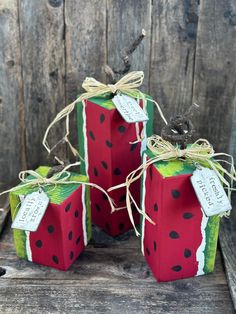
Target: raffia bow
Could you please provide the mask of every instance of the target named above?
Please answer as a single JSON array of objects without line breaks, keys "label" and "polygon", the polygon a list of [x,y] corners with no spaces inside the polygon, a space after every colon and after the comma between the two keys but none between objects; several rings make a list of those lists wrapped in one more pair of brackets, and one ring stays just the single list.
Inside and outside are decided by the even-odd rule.
[{"label": "raffia bow", "polygon": [[[47,141],[47,137],[51,129],[56,123],[65,118],[66,120],[66,132],[64,136],[64,141],[67,142],[74,156],[80,156],[76,148],[70,143],[69,138],[70,131],[69,126],[69,118],[71,114],[75,107],[76,103],[83,102],[88,99],[94,97],[103,95],[109,93],[113,93],[120,92],[143,102],[143,107],[146,108],[146,104],[147,102],[145,96],[138,88],[142,85],[144,77],[144,73],[141,71],[134,71],[129,73],[120,79],[117,83],[113,84],[104,84],[91,77],[87,77],[84,81],[82,85],[86,92],[82,94],[74,101],[68,105],[59,112],[54,119],[49,125],[45,133],[42,144],[50,155],[51,149]],[[156,106],[158,110],[163,121],[167,124],[167,122],[157,102],[150,99]],[[137,122],[136,127],[137,139],[140,140],[139,133],[138,124]],[[57,157],[54,158],[61,164],[64,162]]]},{"label": "raffia bow", "polygon": [[[177,146],[172,145],[171,143],[163,139],[161,136],[153,135],[147,139],[147,146],[154,156],[142,164],[135,170],[130,173],[126,178],[126,182],[122,184],[109,188],[108,192],[122,187],[126,187],[126,202],[128,214],[137,236],[141,235],[136,228],[133,217],[131,205],[133,203],[139,213],[152,224],[155,224],[145,212],[140,209],[130,191],[131,184],[139,179],[147,169],[151,165],[159,161],[167,161],[174,160],[178,158],[183,159],[184,161],[208,167],[214,170],[221,181],[227,188],[229,200],[230,200],[233,181],[236,181],[236,175],[233,158],[232,156],[224,153],[215,153],[211,144],[205,139],[199,139],[185,149],[181,149]],[[217,162],[224,162],[230,166],[230,170],[228,171],[221,165]],[[231,161],[222,160],[217,157],[228,157]],[[223,216],[229,216],[229,212],[225,212]]]},{"label": "raffia bow", "polygon": [[111,210],[114,211],[118,209],[119,208],[115,208],[115,205],[113,201],[108,194],[103,188],[96,184],[88,182],[80,181],[70,181],[68,180],[72,174],[68,171],[70,167],[77,166],[81,163],[77,162],[69,165],[62,170],[62,171],[55,174],[52,177],[48,178],[44,177],[38,173],[36,171],[32,170],[21,171],[19,174],[19,178],[22,183],[23,184],[17,185],[17,186],[5,191],[1,193],[0,194],[1,195],[15,191],[19,190],[23,187],[34,187],[38,186],[40,189],[40,187],[49,186],[65,185],[70,184],[80,184],[85,185],[96,188],[106,195],[107,198],[111,207]]}]

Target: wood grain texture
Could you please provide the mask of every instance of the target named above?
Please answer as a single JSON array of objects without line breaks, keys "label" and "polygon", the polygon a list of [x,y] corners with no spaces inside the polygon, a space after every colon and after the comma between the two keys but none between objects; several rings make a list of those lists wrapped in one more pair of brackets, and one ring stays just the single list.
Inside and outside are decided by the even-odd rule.
[{"label": "wood grain texture", "polygon": [[[195,51],[198,19],[198,0],[186,0],[184,1],[172,0],[153,1],[152,20],[152,47],[150,73],[150,93],[158,101],[168,121],[171,116],[184,112],[192,103],[192,91],[194,72]],[[159,114],[157,113],[155,119],[156,132],[160,132],[161,127],[163,127],[163,122],[160,122]]]},{"label": "wood grain texture", "polygon": [[2,232],[3,231],[9,215],[9,211],[10,211],[8,195],[4,194],[6,195],[1,196],[0,201],[0,236]]},{"label": "wood grain texture", "polygon": [[0,2],[0,141],[1,145],[0,164],[0,184],[7,182],[11,182],[16,176],[21,169],[23,159],[21,153],[21,125],[21,114],[23,106],[22,101],[22,87],[21,66],[20,41],[18,19],[17,0],[4,0]]},{"label": "wood grain texture", "polygon": [[[46,155],[46,151],[41,144],[45,130],[56,114],[64,105],[65,101],[64,94],[64,77],[65,73],[64,58],[64,41],[63,0],[47,0],[37,1],[23,0],[19,2],[20,28],[21,33],[22,67],[24,86],[25,122],[26,133],[27,167],[33,168],[47,161]],[[50,133],[49,142],[55,144],[62,133],[58,127]]]},{"label": "wood grain texture", "polygon": [[236,65],[235,61],[236,49],[236,41],[232,39],[236,37],[236,21],[235,17],[236,11],[236,2],[232,0],[221,1],[213,0],[212,1],[202,0],[200,4],[196,56],[194,82],[194,89],[193,100],[201,106],[200,111],[201,114],[196,118],[196,125],[202,138],[206,136],[218,151],[227,152],[229,148],[230,139],[234,107],[236,99],[236,84],[234,78],[236,75]]},{"label": "wood grain texture", "polygon": [[[236,275],[235,271],[236,263],[236,214],[235,209],[236,211],[236,206],[233,206],[233,209],[231,214],[230,219],[223,219],[221,223],[220,236],[220,244],[223,256],[225,267],[225,269],[231,294],[234,305],[235,311],[236,309]],[[236,196],[234,193],[234,204],[236,204]]]},{"label": "wood grain texture", "polygon": [[136,0],[134,5],[134,0],[123,0],[119,1],[107,0],[107,63],[112,67],[117,67],[121,63],[121,50],[130,46],[130,45],[141,33],[142,29],[145,29],[147,35],[142,42],[131,56],[131,63],[132,65],[131,70],[143,70],[145,75],[144,82],[142,90],[148,93],[149,81],[150,46],[151,34],[151,0],[144,1],[140,0]]},{"label": "wood grain texture", "polygon": [[65,272],[51,269],[18,259],[15,255],[10,229],[6,229],[0,243],[0,266],[6,269],[6,274],[0,278],[0,313],[7,313],[76,313],[80,312],[85,313],[200,313],[233,313],[233,307],[222,266],[221,258],[218,251],[216,266],[214,273],[204,276],[166,283],[157,283],[153,277],[140,251],[139,239],[131,232],[121,237],[119,241],[108,236],[94,228],[93,240],[69,271]]},{"label": "wood grain texture", "polygon": [[[79,93],[83,91],[82,84],[86,77],[93,77],[103,82],[105,79],[105,75],[102,71],[102,67],[106,62],[106,0],[93,0],[95,1],[80,0],[79,4],[75,1],[65,1],[65,31],[66,53],[66,101],[68,104],[76,99]],[[71,123],[71,139],[73,144],[77,144],[77,134],[76,129],[75,114],[72,114]]]}]

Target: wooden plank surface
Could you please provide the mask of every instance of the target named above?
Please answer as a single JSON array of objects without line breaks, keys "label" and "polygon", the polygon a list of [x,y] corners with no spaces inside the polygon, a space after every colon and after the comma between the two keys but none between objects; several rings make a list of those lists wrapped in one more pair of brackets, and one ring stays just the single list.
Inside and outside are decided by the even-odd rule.
[{"label": "wooden plank surface", "polygon": [[195,313],[234,313],[231,299],[222,265],[221,257],[218,252],[215,272],[209,275],[166,283],[157,283],[146,264],[140,250],[139,240],[131,232],[115,240],[94,228],[93,240],[86,250],[73,266],[66,272],[55,270],[18,259],[15,255],[10,229],[6,229],[0,243],[0,266],[6,270],[6,274],[0,278],[0,313],[76,313],[80,312],[85,313]]},{"label": "wooden plank surface", "polygon": [[[150,93],[158,101],[168,121],[171,116],[184,112],[192,103],[192,90],[194,74],[195,51],[198,19],[198,12],[199,0],[180,1],[176,0],[170,1],[163,0],[159,1],[153,1],[152,22],[152,46],[150,72]],[[156,132],[160,132],[160,128],[164,126],[158,114],[156,114],[155,121]]]},{"label": "wooden plank surface", "polygon": [[[75,100],[79,93],[83,91],[82,87],[82,83],[87,76],[95,78],[104,82],[105,78],[105,75],[102,71],[102,67],[106,62],[106,0],[93,0],[95,1],[80,0],[79,4],[75,1],[65,1],[65,27],[66,61],[66,103],[68,104],[74,100]],[[76,130],[75,113],[71,119],[71,138],[73,143],[77,144],[77,134]]]},{"label": "wooden plank surface", "polygon": [[[231,294],[235,309],[236,311],[236,274],[235,270],[236,266],[236,214],[236,206],[234,206],[231,215],[229,219],[223,219],[221,224],[220,237],[220,243],[224,261],[225,266],[225,270],[227,275],[228,282]],[[234,193],[234,202],[232,203],[236,204],[236,196]]]},{"label": "wooden plank surface", "polygon": [[193,99],[201,106],[200,115],[196,117],[196,125],[202,137],[207,137],[218,151],[227,152],[229,149],[230,138],[232,125],[233,113],[235,104],[236,86],[234,78],[236,75],[236,65],[235,61],[236,49],[236,41],[231,39],[236,38],[236,21],[235,17],[236,9],[236,2],[232,0],[219,1],[215,0],[210,1],[202,0],[200,4],[196,56],[194,80],[194,92]]},{"label": "wooden plank surface", "polygon": [[[64,77],[65,73],[64,54],[64,26],[63,15],[64,9],[63,0],[47,0],[37,1],[23,0],[19,2],[19,11],[21,38],[22,60],[22,68],[24,84],[25,124],[26,150],[27,164],[27,168],[33,168],[47,161],[46,155],[46,151],[41,144],[45,130],[48,125],[54,117],[59,109],[63,107],[65,102],[64,93]],[[56,144],[57,138],[61,139],[57,128],[50,135],[49,142]]]},{"label": "wooden plank surface", "polygon": [[142,29],[145,29],[147,35],[131,57],[131,63],[132,65],[131,70],[143,70],[145,75],[144,83],[142,90],[148,93],[149,81],[150,48],[151,34],[151,8],[152,10],[151,0],[146,1],[136,0],[135,5],[133,0],[118,1],[108,0],[107,3],[107,58],[108,64],[112,67],[118,67],[121,62],[121,51],[125,48],[129,47],[132,42],[141,34]]},{"label": "wooden plank surface", "polygon": [[21,90],[22,90],[21,64],[20,45],[20,40],[18,20],[17,0],[4,0],[0,2],[0,141],[1,145],[0,164],[0,185],[6,182],[10,182],[15,179],[22,166],[23,159],[21,153],[22,135],[21,137],[22,117],[22,111],[23,107]]},{"label": "wooden plank surface", "polygon": [[1,196],[0,199],[0,236],[4,229],[5,225],[7,222],[9,214],[10,209],[9,204],[9,200],[8,195],[4,194],[6,195]]}]

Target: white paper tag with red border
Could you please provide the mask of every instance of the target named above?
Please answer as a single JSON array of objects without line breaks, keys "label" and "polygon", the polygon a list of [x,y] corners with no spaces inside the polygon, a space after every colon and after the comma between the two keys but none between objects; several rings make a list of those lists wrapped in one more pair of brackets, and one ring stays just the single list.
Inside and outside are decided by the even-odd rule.
[{"label": "white paper tag with red border", "polygon": [[148,116],[146,114],[141,107],[140,107],[138,102],[133,98],[129,96],[122,94],[118,94],[113,97],[112,101],[123,118],[127,123],[131,123],[142,122],[149,120]]},{"label": "white paper tag with red border", "polygon": [[201,166],[197,166],[197,167],[190,179],[200,204],[207,217],[223,213],[232,209],[231,204],[223,187],[220,180],[215,171]]},{"label": "white paper tag with red border", "polygon": [[41,189],[39,189],[39,191],[34,192],[25,196],[23,200],[21,201],[21,205],[19,210],[13,222],[11,227],[15,229],[18,229],[26,231],[34,232],[37,230],[40,223],[45,213],[48,206],[50,200],[47,194]]}]

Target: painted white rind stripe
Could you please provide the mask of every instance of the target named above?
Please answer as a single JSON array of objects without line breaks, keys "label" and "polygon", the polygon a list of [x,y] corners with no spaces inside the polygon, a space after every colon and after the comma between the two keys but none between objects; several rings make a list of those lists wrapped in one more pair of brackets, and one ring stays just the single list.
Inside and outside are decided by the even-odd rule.
[{"label": "painted white rind stripe", "polygon": [[25,231],[26,238],[25,249],[26,249],[27,259],[30,261],[32,261],[32,253],[30,245],[30,233],[29,231]]},{"label": "painted white rind stripe", "polygon": [[84,145],[84,159],[86,175],[88,176],[88,153],[87,136],[87,127],[86,122],[87,124],[86,119],[86,101],[84,101],[82,102],[83,108],[83,114],[82,112],[83,118],[83,129]]},{"label": "painted white rind stripe", "polygon": [[[145,212],[145,203],[146,185],[146,171],[144,171],[142,181],[142,194],[141,207],[144,214]],[[145,226],[145,222],[146,220],[143,216],[142,220],[142,224],[141,229],[142,227],[141,236],[141,249],[143,256],[144,254],[144,244]],[[146,163],[147,157],[146,153],[145,155],[144,153],[143,159],[143,163]]]},{"label": "painted white rind stripe", "polygon": [[87,214],[86,201],[86,187],[83,183],[82,185],[82,205],[83,209],[82,214],[82,223],[83,231],[84,245],[86,246],[88,241],[87,236],[87,229],[86,218]]},{"label": "painted white rind stripe", "polygon": [[205,231],[208,221],[209,218],[206,216],[205,215],[201,207],[202,215],[201,228],[202,240],[201,244],[198,249],[196,253],[196,259],[198,262],[198,270],[196,276],[205,274],[204,273],[204,269],[203,271],[205,264],[205,256],[204,252],[206,244],[206,233]]}]

